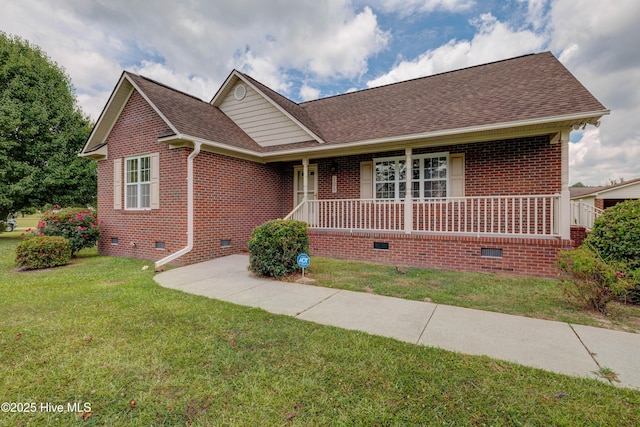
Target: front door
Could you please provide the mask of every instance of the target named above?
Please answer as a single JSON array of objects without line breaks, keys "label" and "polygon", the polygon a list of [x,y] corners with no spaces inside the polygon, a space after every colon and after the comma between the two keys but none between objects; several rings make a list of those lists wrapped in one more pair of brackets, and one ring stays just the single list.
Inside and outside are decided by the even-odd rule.
[{"label": "front door", "polygon": [[[294,166],[294,207],[299,205],[303,201],[304,195],[304,175],[302,166]],[[317,200],[317,165],[309,165],[308,168],[309,178],[308,176],[307,200]]]},{"label": "front door", "polygon": [[[304,175],[303,166],[294,166],[294,207],[298,206],[304,199]],[[308,165],[308,172],[309,174],[307,188],[307,200],[317,200],[318,176],[318,172],[317,165]],[[315,203],[310,203],[308,209],[308,224],[311,226],[315,226],[317,217],[316,213],[317,207]]]}]

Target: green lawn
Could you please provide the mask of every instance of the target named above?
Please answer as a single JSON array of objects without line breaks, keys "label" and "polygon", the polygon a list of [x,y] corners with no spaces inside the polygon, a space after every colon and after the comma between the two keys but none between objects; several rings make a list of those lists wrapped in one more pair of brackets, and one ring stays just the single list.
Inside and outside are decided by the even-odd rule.
[{"label": "green lawn", "polygon": [[307,277],[314,280],[313,285],[367,292],[414,300],[426,301],[530,317],[596,326],[633,332],[640,332],[640,306],[623,304],[615,302],[611,303],[609,316],[587,311],[568,302],[561,290],[556,280],[543,279],[512,275],[488,273],[472,273],[411,268],[406,269],[406,274],[398,274],[393,266],[313,257]]},{"label": "green lawn", "polygon": [[85,251],[68,266],[43,271],[16,272],[12,255],[20,233],[0,233],[0,394],[3,402],[67,404],[72,402],[89,403],[92,413],[85,422],[76,413],[0,413],[1,426],[152,426],[301,426],[444,425],[467,426],[490,425],[572,426],[597,425],[636,426],[640,418],[640,392],[615,387],[594,379],[578,379],[481,357],[468,356],[307,322],[159,287],[153,280],[152,268],[143,271],[144,261],[99,256],[93,251]]},{"label": "green lawn", "polygon": [[36,229],[42,215],[40,214],[34,214],[25,216],[18,215],[15,219],[16,219],[18,228],[25,229],[31,228]]}]

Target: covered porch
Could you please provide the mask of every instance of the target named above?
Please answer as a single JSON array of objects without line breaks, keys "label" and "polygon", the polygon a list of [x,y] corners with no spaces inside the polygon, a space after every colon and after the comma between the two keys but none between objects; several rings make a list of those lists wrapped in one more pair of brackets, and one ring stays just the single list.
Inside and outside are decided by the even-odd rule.
[{"label": "covered porch", "polygon": [[[310,229],[345,233],[361,232],[388,233],[412,235],[419,234],[571,240],[572,211],[568,187],[567,140],[543,136],[450,146],[418,148],[407,146],[402,150],[312,160],[303,157],[301,164],[293,165],[294,198],[292,208],[284,218],[307,222]],[[556,168],[541,168],[549,164]]]},{"label": "covered porch", "polygon": [[351,232],[376,232],[414,234],[443,234],[506,237],[561,238],[562,223],[561,194],[545,195],[486,196],[458,197],[387,199],[345,199],[305,200],[284,218],[307,222],[311,229]]}]

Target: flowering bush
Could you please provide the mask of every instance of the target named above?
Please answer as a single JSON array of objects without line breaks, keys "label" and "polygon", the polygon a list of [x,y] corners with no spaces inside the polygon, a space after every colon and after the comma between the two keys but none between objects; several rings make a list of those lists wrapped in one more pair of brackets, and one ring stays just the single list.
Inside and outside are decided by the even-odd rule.
[{"label": "flowering bush", "polygon": [[74,257],[81,249],[92,247],[96,244],[100,237],[100,228],[96,212],[85,208],[66,208],[64,209],[56,210],[45,212],[38,225],[38,234],[42,236],[60,236],[68,239]]}]

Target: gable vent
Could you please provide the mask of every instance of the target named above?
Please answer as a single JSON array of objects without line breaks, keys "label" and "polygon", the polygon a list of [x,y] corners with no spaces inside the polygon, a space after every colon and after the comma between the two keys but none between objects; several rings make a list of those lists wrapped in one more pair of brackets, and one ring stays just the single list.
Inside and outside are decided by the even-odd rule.
[{"label": "gable vent", "polygon": [[237,101],[241,100],[245,97],[246,93],[246,88],[244,85],[240,84],[236,86],[234,92],[234,96]]}]

